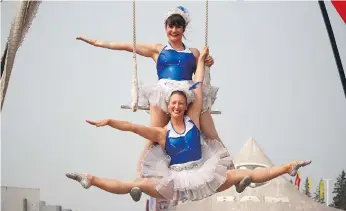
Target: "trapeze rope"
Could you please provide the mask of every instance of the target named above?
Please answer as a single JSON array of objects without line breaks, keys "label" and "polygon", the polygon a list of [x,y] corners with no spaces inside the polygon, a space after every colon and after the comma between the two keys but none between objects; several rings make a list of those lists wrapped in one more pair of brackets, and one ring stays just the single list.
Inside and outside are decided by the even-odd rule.
[{"label": "trapeze rope", "polygon": [[[205,72],[203,84],[203,89],[207,90],[206,91],[207,99],[207,108],[211,109],[212,105],[211,94],[211,82],[210,71],[210,67],[206,66],[205,67]],[[209,26],[208,19],[208,15],[209,17],[208,10],[209,12],[208,0],[206,0],[206,4],[205,25],[205,46],[208,46],[208,24]]]},{"label": "trapeze rope", "polygon": [[133,62],[132,69],[132,84],[131,95],[132,97],[131,108],[133,112],[137,111],[138,107],[138,97],[139,99],[138,92],[138,78],[137,71],[136,52],[136,9],[135,0],[133,0],[133,59],[132,64]]}]

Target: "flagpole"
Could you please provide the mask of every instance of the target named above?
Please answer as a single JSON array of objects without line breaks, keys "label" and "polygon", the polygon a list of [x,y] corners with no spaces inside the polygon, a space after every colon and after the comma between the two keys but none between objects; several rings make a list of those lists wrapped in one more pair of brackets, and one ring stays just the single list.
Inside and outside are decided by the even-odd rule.
[{"label": "flagpole", "polygon": [[343,89],[345,97],[346,97],[346,79],[342,64],[337,46],[333,31],[329,18],[325,5],[323,0],[320,0],[318,1],[321,11],[324,21],[329,37],[333,52],[334,56],[337,66],[339,74]]},{"label": "flagpole", "polygon": [[146,204],[146,211],[149,211],[149,199],[147,199]]},{"label": "flagpole", "polygon": [[327,184],[326,191],[327,189],[326,194],[326,205],[329,206],[329,181],[332,181],[334,179],[322,179],[327,182]]}]

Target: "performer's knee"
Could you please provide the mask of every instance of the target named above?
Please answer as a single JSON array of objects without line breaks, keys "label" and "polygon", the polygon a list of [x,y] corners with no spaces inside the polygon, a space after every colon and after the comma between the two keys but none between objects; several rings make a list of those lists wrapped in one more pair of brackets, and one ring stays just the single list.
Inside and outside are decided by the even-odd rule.
[{"label": "performer's knee", "polygon": [[163,112],[161,108],[157,106],[150,106],[150,125],[153,127],[163,127],[167,125],[169,120],[169,119],[168,115],[164,112]]}]

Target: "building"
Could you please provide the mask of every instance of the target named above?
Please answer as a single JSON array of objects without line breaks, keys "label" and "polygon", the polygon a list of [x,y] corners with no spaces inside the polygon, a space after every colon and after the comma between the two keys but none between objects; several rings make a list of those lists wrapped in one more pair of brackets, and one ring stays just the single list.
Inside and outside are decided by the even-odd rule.
[{"label": "building", "polygon": [[[233,187],[223,192],[214,195],[206,199],[196,202],[189,202],[179,205],[177,210],[182,211],[202,210],[211,211],[338,211],[339,209],[332,208],[316,202],[301,192],[283,176],[281,176],[268,182],[257,184],[252,184],[242,193],[237,193]],[[267,168],[273,166],[273,164],[260,147],[252,137],[246,143],[242,150],[233,158],[237,169],[244,169]]]},{"label": "building", "polygon": [[45,201],[40,201],[40,189],[13,187],[1,186],[1,211],[73,211],[70,209],[63,209],[61,205],[47,205]]},{"label": "building", "polygon": [[1,186],[1,205],[2,211],[39,211],[40,209],[40,191],[39,189],[29,188],[25,188],[11,187]]}]

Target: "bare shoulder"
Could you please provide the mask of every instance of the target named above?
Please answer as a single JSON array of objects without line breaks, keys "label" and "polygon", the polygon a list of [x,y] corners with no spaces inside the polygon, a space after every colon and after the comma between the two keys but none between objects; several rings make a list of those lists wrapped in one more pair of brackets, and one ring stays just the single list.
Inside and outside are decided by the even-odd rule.
[{"label": "bare shoulder", "polygon": [[155,127],[155,129],[159,132],[160,136],[159,134],[159,139],[161,140],[165,139],[167,131],[167,128],[165,127]]},{"label": "bare shoulder", "polygon": [[190,48],[191,52],[193,53],[196,58],[199,58],[200,55],[200,51],[196,48]]},{"label": "bare shoulder", "polygon": [[157,43],[156,44],[152,44],[152,46],[154,53],[152,56],[152,58],[155,62],[156,64],[159,55],[163,49],[164,47],[164,45]]},{"label": "bare shoulder", "polygon": [[167,131],[168,133],[167,127],[162,127],[164,128],[160,127],[158,127],[156,128],[160,131],[159,134],[160,134],[158,138],[158,142],[164,150],[165,142],[166,144],[166,139]]},{"label": "bare shoulder", "polygon": [[159,43],[155,43],[157,44],[154,44],[154,48],[155,48],[157,52],[161,52],[164,47],[164,45]]},{"label": "bare shoulder", "polygon": [[200,114],[197,114],[199,113],[190,109],[187,111],[187,115],[191,121],[195,124],[198,129],[200,130]]}]

